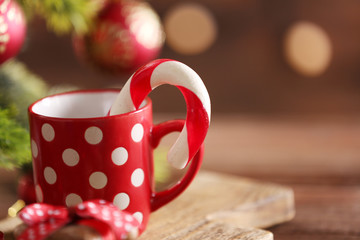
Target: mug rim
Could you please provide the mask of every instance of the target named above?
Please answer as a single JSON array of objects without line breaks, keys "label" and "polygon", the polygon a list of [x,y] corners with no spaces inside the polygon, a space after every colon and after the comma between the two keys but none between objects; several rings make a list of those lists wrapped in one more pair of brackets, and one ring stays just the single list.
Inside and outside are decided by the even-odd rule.
[{"label": "mug rim", "polygon": [[83,89],[64,92],[54,94],[43,97],[37,100],[31,104],[28,108],[28,113],[39,118],[49,119],[56,120],[65,120],[77,121],[90,119],[92,120],[110,118],[122,117],[126,117],[135,114],[140,113],[144,111],[148,108],[151,107],[152,103],[151,99],[147,96],[145,99],[145,105],[138,109],[133,111],[115,115],[108,115],[96,117],[78,117],[80,118],[72,117],[58,117],[48,116],[37,113],[33,111],[33,107],[37,104],[45,99],[58,96],[74,94],[85,93],[94,93],[109,92],[120,93],[118,92],[122,89],[121,88],[117,89],[113,88],[107,88],[103,89]]}]

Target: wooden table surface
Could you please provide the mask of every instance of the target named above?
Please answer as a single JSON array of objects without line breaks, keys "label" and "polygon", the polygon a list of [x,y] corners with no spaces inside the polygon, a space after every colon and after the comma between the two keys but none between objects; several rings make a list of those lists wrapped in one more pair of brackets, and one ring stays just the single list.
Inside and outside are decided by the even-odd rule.
[{"label": "wooden table surface", "polygon": [[278,240],[287,239],[305,239],[309,240],[328,239],[360,239],[360,116],[312,116],[308,117],[300,116],[285,117],[223,116],[215,116],[212,120],[212,124],[207,140],[204,168],[278,183],[292,187],[295,193],[296,216],[292,221],[267,229],[274,233],[274,238]]},{"label": "wooden table surface", "polygon": [[[267,229],[274,233],[274,238],[278,240],[287,239],[303,239],[312,240],[325,239],[329,240],[338,239],[360,239],[360,116],[313,116],[309,117],[299,116],[266,117],[260,116],[223,116],[215,114],[212,120],[212,124],[206,142],[206,150],[203,168],[259,180],[264,180],[292,187],[295,193],[296,215],[292,221]],[[8,205],[16,200],[16,174],[2,171],[0,175],[0,217],[5,216]]]}]

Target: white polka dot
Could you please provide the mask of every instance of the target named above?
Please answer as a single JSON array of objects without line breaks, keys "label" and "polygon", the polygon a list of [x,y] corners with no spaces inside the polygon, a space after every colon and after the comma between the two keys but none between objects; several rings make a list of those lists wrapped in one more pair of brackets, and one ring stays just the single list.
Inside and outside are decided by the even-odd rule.
[{"label": "white polka dot", "polygon": [[74,193],[73,193],[66,195],[66,199],[65,202],[68,207],[69,207],[82,203],[82,198],[78,195]]},{"label": "white polka dot", "polygon": [[35,213],[33,209],[29,208],[31,209],[27,209],[27,212],[31,215],[33,215]]},{"label": "white polka dot", "polygon": [[102,215],[110,216],[111,213],[110,212],[108,209],[102,209],[101,213],[102,211]]},{"label": "white polka dot", "polygon": [[120,210],[124,210],[129,206],[130,202],[130,198],[128,194],[124,193],[120,193],[118,194],[114,197],[114,198],[113,202],[115,206],[117,206]]},{"label": "white polka dot", "polygon": [[114,223],[116,227],[118,227],[119,228],[123,226],[123,222],[121,221],[115,221],[115,223]]},{"label": "white polka dot", "polygon": [[36,198],[38,202],[43,202],[43,195],[41,187],[38,185],[36,185],[35,188]]},{"label": "white polka dot", "polygon": [[65,150],[64,149],[62,156],[62,158],[65,164],[69,166],[74,166],[78,164],[79,160],[79,155],[77,151],[73,149],[69,148]]},{"label": "white polka dot", "polygon": [[113,151],[111,155],[112,160],[115,165],[122,165],[126,163],[128,159],[128,154],[127,150],[123,147],[119,147],[114,150]]},{"label": "white polka dot", "polygon": [[142,223],[143,219],[143,214],[140,212],[136,212],[132,215],[136,218],[134,219],[137,219],[140,224]]},{"label": "white polka dot", "polygon": [[144,180],[144,171],[141,169],[140,168],[136,169],[132,174],[131,177],[131,181],[134,186],[137,187],[141,186]]},{"label": "white polka dot", "polygon": [[103,219],[106,220],[111,220],[112,218],[111,219],[111,214],[109,210],[105,209],[104,209],[100,212],[103,214],[101,214]]},{"label": "white polka dot", "polygon": [[139,123],[138,123],[134,125],[131,131],[131,136],[134,142],[140,142],[142,139],[144,134],[144,130],[143,126]]},{"label": "white polka dot", "polygon": [[96,205],[94,203],[90,202],[86,204],[88,205],[87,206],[92,209],[96,208]]},{"label": "white polka dot", "polygon": [[127,215],[126,214],[125,219],[127,222],[131,222],[133,219],[134,218],[129,215]]},{"label": "white polka dot", "polygon": [[50,124],[46,123],[44,124],[43,124],[41,129],[42,135],[45,140],[49,142],[53,140],[55,136],[55,132],[53,127]]},{"label": "white polka dot", "polygon": [[53,168],[49,167],[46,167],[44,170],[44,175],[45,179],[48,184],[54,184],[56,182],[57,178],[56,172],[55,172]]},{"label": "white polka dot", "polygon": [[97,144],[101,142],[103,137],[103,134],[100,128],[93,126],[91,127],[89,127],[85,132],[85,138],[88,143],[93,145]]},{"label": "white polka dot", "polygon": [[124,227],[127,232],[130,232],[133,227],[131,224],[125,224],[125,227]]},{"label": "white polka dot", "polygon": [[91,174],[89,178],[89,182],[92,187],[96,189],[101,189],[105,187],[107,183],[107,176],[102,172],[95,172]]},{"label": "white polka dot", "polygon": [[99,212],[100,211],[96,208],[90,208],[90,212],[93,214],[98,214]]},{"label": "white polka dot", "polygon": [[36,215],[41,216],[45,215],[43,214],[45,213],[41,210],[36,210]]},{"label": "white polka dot", "polygon": [[111,220],[111,216],[105,215],[101,215],[103,220],[107,221]]},{"label": "white polka dot", "polygon": [[35,158],[38,156],[38,147],[35,141],[35,140],[32,139],[31,142],[31,148],[34,159]]},{"label": "white polka dot", "polygon": [[85,209],[85,205],[81,203],[82,204],[80,204],[76,207],[80,210],[84,210]]},{"label": "white polka dot", "polygon": [[31,216],[30,215],[26,213],[22,213],[22,217],[26,219],[31,219]]}]

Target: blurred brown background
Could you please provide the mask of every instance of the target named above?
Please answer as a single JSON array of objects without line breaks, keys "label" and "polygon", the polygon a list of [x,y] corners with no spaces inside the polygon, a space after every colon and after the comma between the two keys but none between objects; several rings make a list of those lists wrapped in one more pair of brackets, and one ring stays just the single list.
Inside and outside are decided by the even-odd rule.
[{"label": "blurred brown background", "polygon": [[[207,49],[199,54],[185,55],[175,51],[166,43],[160,57],[177,59],[194,68],[204,80],[211,96],[213,112],[272,114],[287,114],[291,113],[310,114],[319,113],[336,114],[355,113],[360,110],[360,69],[358,65],[360,61],[360,2],[353,0],[342,2],[333,0],[305,1],[291,1],[277,0],[271,1],[249,0],[226,0],[222,1],[210,0],[200,0],[195,2],[206,8],[213,17],[217,26],[216,41]],[[90,88],[105,87],[123,84],[130,75],[114,76],[99,72],[77,60],[73,51],[70,36],[60,37],[48,32],[41,20],[31,22],[28,35],[27,46],[19,57],[35,72],[46,79],[50,83],[67,83],[76,85],[82,88]],[[305,20],[315,24],[324,30],[331,42],[332,52],[329,65],[323,73],[312,77],[301,74],[290,66],[284,55],[284,38],[289,28],[299,20]],[[184,105],[176,89],[163,87],[167,89],[153,95],[158,111],[183,111]],[[183,2],[174,0],[160,1],[151,0],[150,3],[162,19]],[[164,101],[164,99],[174,99],[174,101]]]}]

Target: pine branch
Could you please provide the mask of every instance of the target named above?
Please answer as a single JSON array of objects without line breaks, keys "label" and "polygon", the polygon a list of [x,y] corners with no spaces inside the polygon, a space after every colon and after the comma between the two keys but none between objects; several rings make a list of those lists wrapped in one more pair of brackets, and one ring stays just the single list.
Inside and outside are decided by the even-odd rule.
[{"label": "pine branch", "polygon": [[103,0],[18,0],[25,10],[25,12],[35,13],[43,17],[46,21],[48,28],[58,34],[68,33],[74,30],[75,32],[80,33],[86,32],[91,24],[94,17],[103,6],[106,2]]},{"label": "pine branch", "polygon": [[12,169],[23,165],[27,163],[31,162],[30,140],[28,131],[12,119],[10,115],[8,110],[4,109],[0,109],[0,168]]},{"label": "pine branch", "polygon": [[13,59],[8,61],[0,66],[0,168],[5,168],[9,169],[18,168],[31,164],[30,137],[29,138],[28,126],[27,107],[33,102],[46,94],[48,90],[48,87],[44,81],[29,71],[24,64],[23,64]]},{"label": "pine branch", "polygon": [[28,70],[25,65],[13,59],[8,61],[0,66],[0,108],[8,110],[8,114],[23,127],[28,128],[28,122],[27,109],[30,104],[36,100],[46,95],[48,91],[48,87],[46,83],[39,77]]}]

